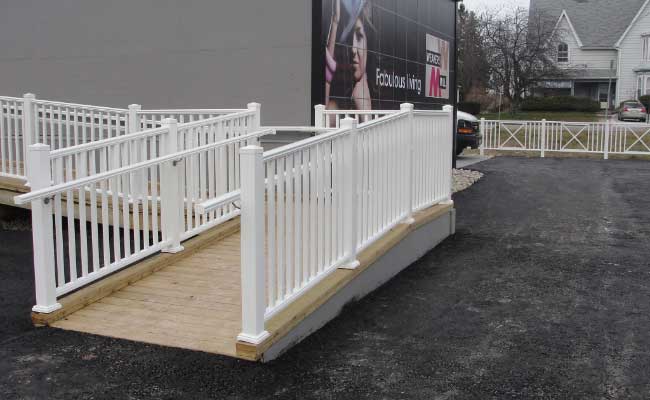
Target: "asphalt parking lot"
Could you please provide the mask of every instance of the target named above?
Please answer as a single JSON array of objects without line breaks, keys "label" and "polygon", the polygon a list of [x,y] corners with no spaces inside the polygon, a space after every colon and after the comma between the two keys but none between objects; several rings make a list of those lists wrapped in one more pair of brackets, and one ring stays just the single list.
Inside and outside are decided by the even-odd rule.
[{"label": "asphalt parking lot", "polygon": [[647,399],[650,395],[650,297],[650,162],[637,161],[519,158],[497,157],[469,167],[486,174],[477,184],[455,196],[458,217],[456,234],[365,299],[349,305],[340,316],[272,363],[256,364],[217,356],[46,328],[31,328],[28,311],[33,303],[30,233],[0,230],[0,399],[150,399],[488,399],[521,398]]}]

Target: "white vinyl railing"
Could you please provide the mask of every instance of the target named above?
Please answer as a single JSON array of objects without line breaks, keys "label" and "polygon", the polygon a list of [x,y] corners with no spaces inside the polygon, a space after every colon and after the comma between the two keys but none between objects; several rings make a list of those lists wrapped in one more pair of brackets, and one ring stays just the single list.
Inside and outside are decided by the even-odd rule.
[{"label": "white vinyl railing", "polygon": [[257,103],[250,103],[248,109],[190,109],[142,110],[140,105],[134,104],[125,109],[95,106],[37,99],[33,94],[25,94],[22,98],[0,97],[0,176],[26,180],[26,150],[31,144],[40,143],[49,145],[52,150],[68,148],[119,137],[140,131],[162,127],[162,120],[172,117],[182,124],[237,113],[249,111]]},{"label": "white vinyl railing", "polygon": [[587,153],[603,154],[604,159],[608,159],[610,154],[641,155],[650,155],[650,126],[646,124],[638,124],[623,122],[584,122],[540,121],[497,121],[481,119],[480,130],[483,136],[481,147],[482,154],[485,150],[514,151],[539,151],[544,158],[547,151],[554,152]]},{"label": "white vinyl railing", "polygon": [[[138,130],[144,130],[162,126],[162,120],[171,118],[176,119],[179,124],[182,124],[221,116],[246,111],[247,109],[173,109],[151,110],[141,110],[141,106],[135,104],[129,106],[130,115],[135,115],[134,119]],[[248,110],[251,106],[258,103],[250,103]]]},{"label": "white vinyl railing", "polygon": [[[161,138],[162,156],[68,181],[52,183],[50,147],[41,143],[30,146],[29,159],[32,166],[28,172],[33,191],[15,198],[17,204],[31,203],[35,277],[37,303],[33,311],[49,313],[59,308],[57,298],[159,251],[177,252],[183,249],[180,242],[238,215],[240,210],[229,204],[198,216],[194,211],[195,205],[209,199],[238,189],[239,180],[232,177],[239,168],[239,157],[233,157],[241,146],[257,144],[261,136],[275,133],[271,130],[257,130],[218,141],[207,142],[180,152],[177,147],[180,142],[179,128],[192,129],[171,119],[163,121],[165,133]],[[202,121],[207,132],[215,133],[226,124],[223,120],[215,119]]]},{"label": "white vinyl railing", "polygon": [[20,178],[24,177],[24,149],[26,144],[23,137],[23,99],[10,97],[0,97],[0,176],[5,176],[15,178]]},{"label": "white vinyl railing", "polygon": [[[129,134],[58,149],[51,152],[52,174],[56,183],[60,183],[133,164],[162,156],[161,139],[170,131],[163,121],[162,126]],[[227,139],[233,137],[245,135],[259,126],[259,104],[252,102],[249,109],[230,114],[178,125],[177,129],[178,141],[175,148],[179,151],[193,148]],[[232,154],[229,158],[232,165],[234,158]],[[187,171],[187,175],[191,175],[193,171]],[[236,172],[233,165],[232,173]],[[223,168],[229,168],[227,163]]]},{"label": "white vinyl railing", "polygon": [[242,177],[241,191],[202,203],[201,208],[204,212],[241,199],[242,333],[238,336],[239,340],[257,344],[266,338],[265,322],[337,268],[354,268],[358,265],[357,254],[400,223],[412,223],[414,212],[451,199],[451,168],[453,109],[449,106],[442,111],[413,111],[413,105],[405,104],[401,110],[359,125],[354,118],[343,118],[340,129],[264,153],[261,148],[254,146],[241,149]]},{"label": "white vinyl railing", "polygon": [[121,136],[128,133],[128,110],[122,109],[76,104],[55,101],[37,100],[32,96],[26,95],[24,99],[25,103],[25,117],[33,119],[33,130],[25,130],[30,134],[29,144],[36,143],[48,144],[52,149],[58,149],[109,138]]},{"label": "white vinyl railing", "polygon": [[360,124],[399,112],[396,110],[327,110],[324,105],[317,105],[314,107],[315,117],[315,127],[330,128],[339,128],[341,125],[341,120],[345,118],[353,118]]}]

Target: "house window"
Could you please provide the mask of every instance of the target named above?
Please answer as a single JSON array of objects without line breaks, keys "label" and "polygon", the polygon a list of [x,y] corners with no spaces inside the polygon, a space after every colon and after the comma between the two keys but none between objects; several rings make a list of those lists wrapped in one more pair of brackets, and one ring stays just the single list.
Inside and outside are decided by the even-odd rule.
[{"label": "house window", "polygon": [[650,35],[646,35],[642,36],[642,61],[646,61],[650,60]]},{"label": "house window", "polygon": [[565,43],[560,43],[558,46],[558,50],[557,59],[558,63],[567,63],[569,60],[569,52],[568,45]]}]

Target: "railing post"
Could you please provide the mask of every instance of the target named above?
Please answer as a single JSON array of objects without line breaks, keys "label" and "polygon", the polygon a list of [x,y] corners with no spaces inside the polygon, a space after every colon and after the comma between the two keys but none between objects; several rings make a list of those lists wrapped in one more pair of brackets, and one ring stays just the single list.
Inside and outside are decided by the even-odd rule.
[{"label": "railing post", "polygon": [[236,340],[254,344],[261,344],[269,335],[265,328],[266,292],[266,272],[264,254],[264,232],[265,226],[264,203],[264,188],[263,149],[258,146],[246,146],[240,150],[241,180],[241,278],[242,330]]},{"label": "railing post", "polygon": [[[52,214],[52,203],[50,198],[32,200],[31,209],[33,244],[33,250],[36,302],[32,310],[39,313],[50,313],[62,307],[57,301],[56,293],[54,244]],[[28,176],[32,190],[42,189],[50,186],[52,182],[49,156],[50,146],[43,144],[34,144],[29,147],[27,156],[30,167]]]},{"label": "railing post", "polygon": [[128,133],[132,133],[140,131],[140,127],[138,115],[138,112],[141,111],[141,105],[137,104],[132,104],[128,106]]},{"label": "railing post", "polygon": [[[163,163],[160,179],[161,219],[161,224],[163,240],[168,241],[167,246],[161,250],[168,253],[176,253],[182,251],[183,247],[180,242],[180,238],[183,231],[183,223],[184,209],[183,205],[184,189],[181,184],[183,180],[183,168],[180,159]],[[161,121],[163,127],[167,128],[167,133],[164,137],[164,156],[178,152],[178,146],[177,123],[176,119],[170,118]]]},{"label": "railing post", "polygon": [[405,219],[403,222],[407,224],[411,224],[415,222],[413,218],[413,204],[414,180],[414,162],[415,164],[414,155],[414,142],[415,144],[414,136],[415,132],[414,117],[414,105],[410,103],[404,103],[400,105],[400,111],[408,113],[408,132],[406,132],[407,142],[406,144],[407,148],[407,155],[406,159],[408,162],[407,176],[405,177],[407,186],[406,192],[407,214]]},{"label": "railing post", "polygon": [[542,119],[541,126],[541,131],[540,135],[541,135],[540,139],[541,157],[545,158],[546,138],[546,119]]},{"label": "railing post", "polygon": [[[250,133],[254,132],[260,129],[261,123],[261,103],[252,102],[247,105],[247,108],[251,111],[255,112],[255,117],[254,117],[252,125],[249,130],[249,134]],[[260,138],[259,136],[255,140],[255,142],[258,146],[260,143]]]},{"label": "railing post", "polygon": [[[448,115],[450,129],[452,132],[452,140],[456,140],[456,132],[453,132],[454,122],[454,107],[451,105],[444,105],[442,110],[450,114]],[[453,188],[453,181],[452,164],[451,160],[448,164],[449,170],[449,191],[448,198],[441,203],[445,204],[453,204],[452,196]],[[447,156],[451,158],[454,150],[453,141],[450,148],[446,149]]]},{"label": "railing post", "polygon": [[324,116],[325,106],[320,104],[314,106],[315,120],[314,118],[315,124],[314,122],[315,127],[320,128],[326,127],[325,120]]},{"label": "railing post", "polygon": [[344,152],[345,172],[343,194],[343,211],[344,249],[346,256],[346,261],[342,264],[341,268],[346,269],[354,269],[360,265],[357,259],[357,228],[358,218],[357,214],[358,196],[357,178],[358,174],[358,142],[357,129],[358,123],[356,119],[347,117],[340,121],[340,128],[350,130],[346,135],[346,140]]},{"label": "railing post", "polygon": [[485,118],[481,118],[480,122],[480,126],[481,142],[479,147],[479,151],[481,156],[484,156],[485,152],[485,142],[487,138],[485,128]]},{"label": "railing post", "polygon": [[604,140],[603,149],[604,154],[604,158],[606,161],[609,157],[609,147],[610,139],[611,127],[609,119],[605,124]]}]

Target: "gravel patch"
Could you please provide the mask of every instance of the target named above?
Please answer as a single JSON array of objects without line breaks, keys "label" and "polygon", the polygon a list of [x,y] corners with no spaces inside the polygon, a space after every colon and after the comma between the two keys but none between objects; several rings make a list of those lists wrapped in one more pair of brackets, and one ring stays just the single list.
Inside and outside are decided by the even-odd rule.
[{"label": "gravel patch", "polygon": [[484,176],[481,172],[469,170],[461,169],[454,169],[452,175],[452,185],[453,193],[459,192],[464,190],[470,187],[476,182]]}]

